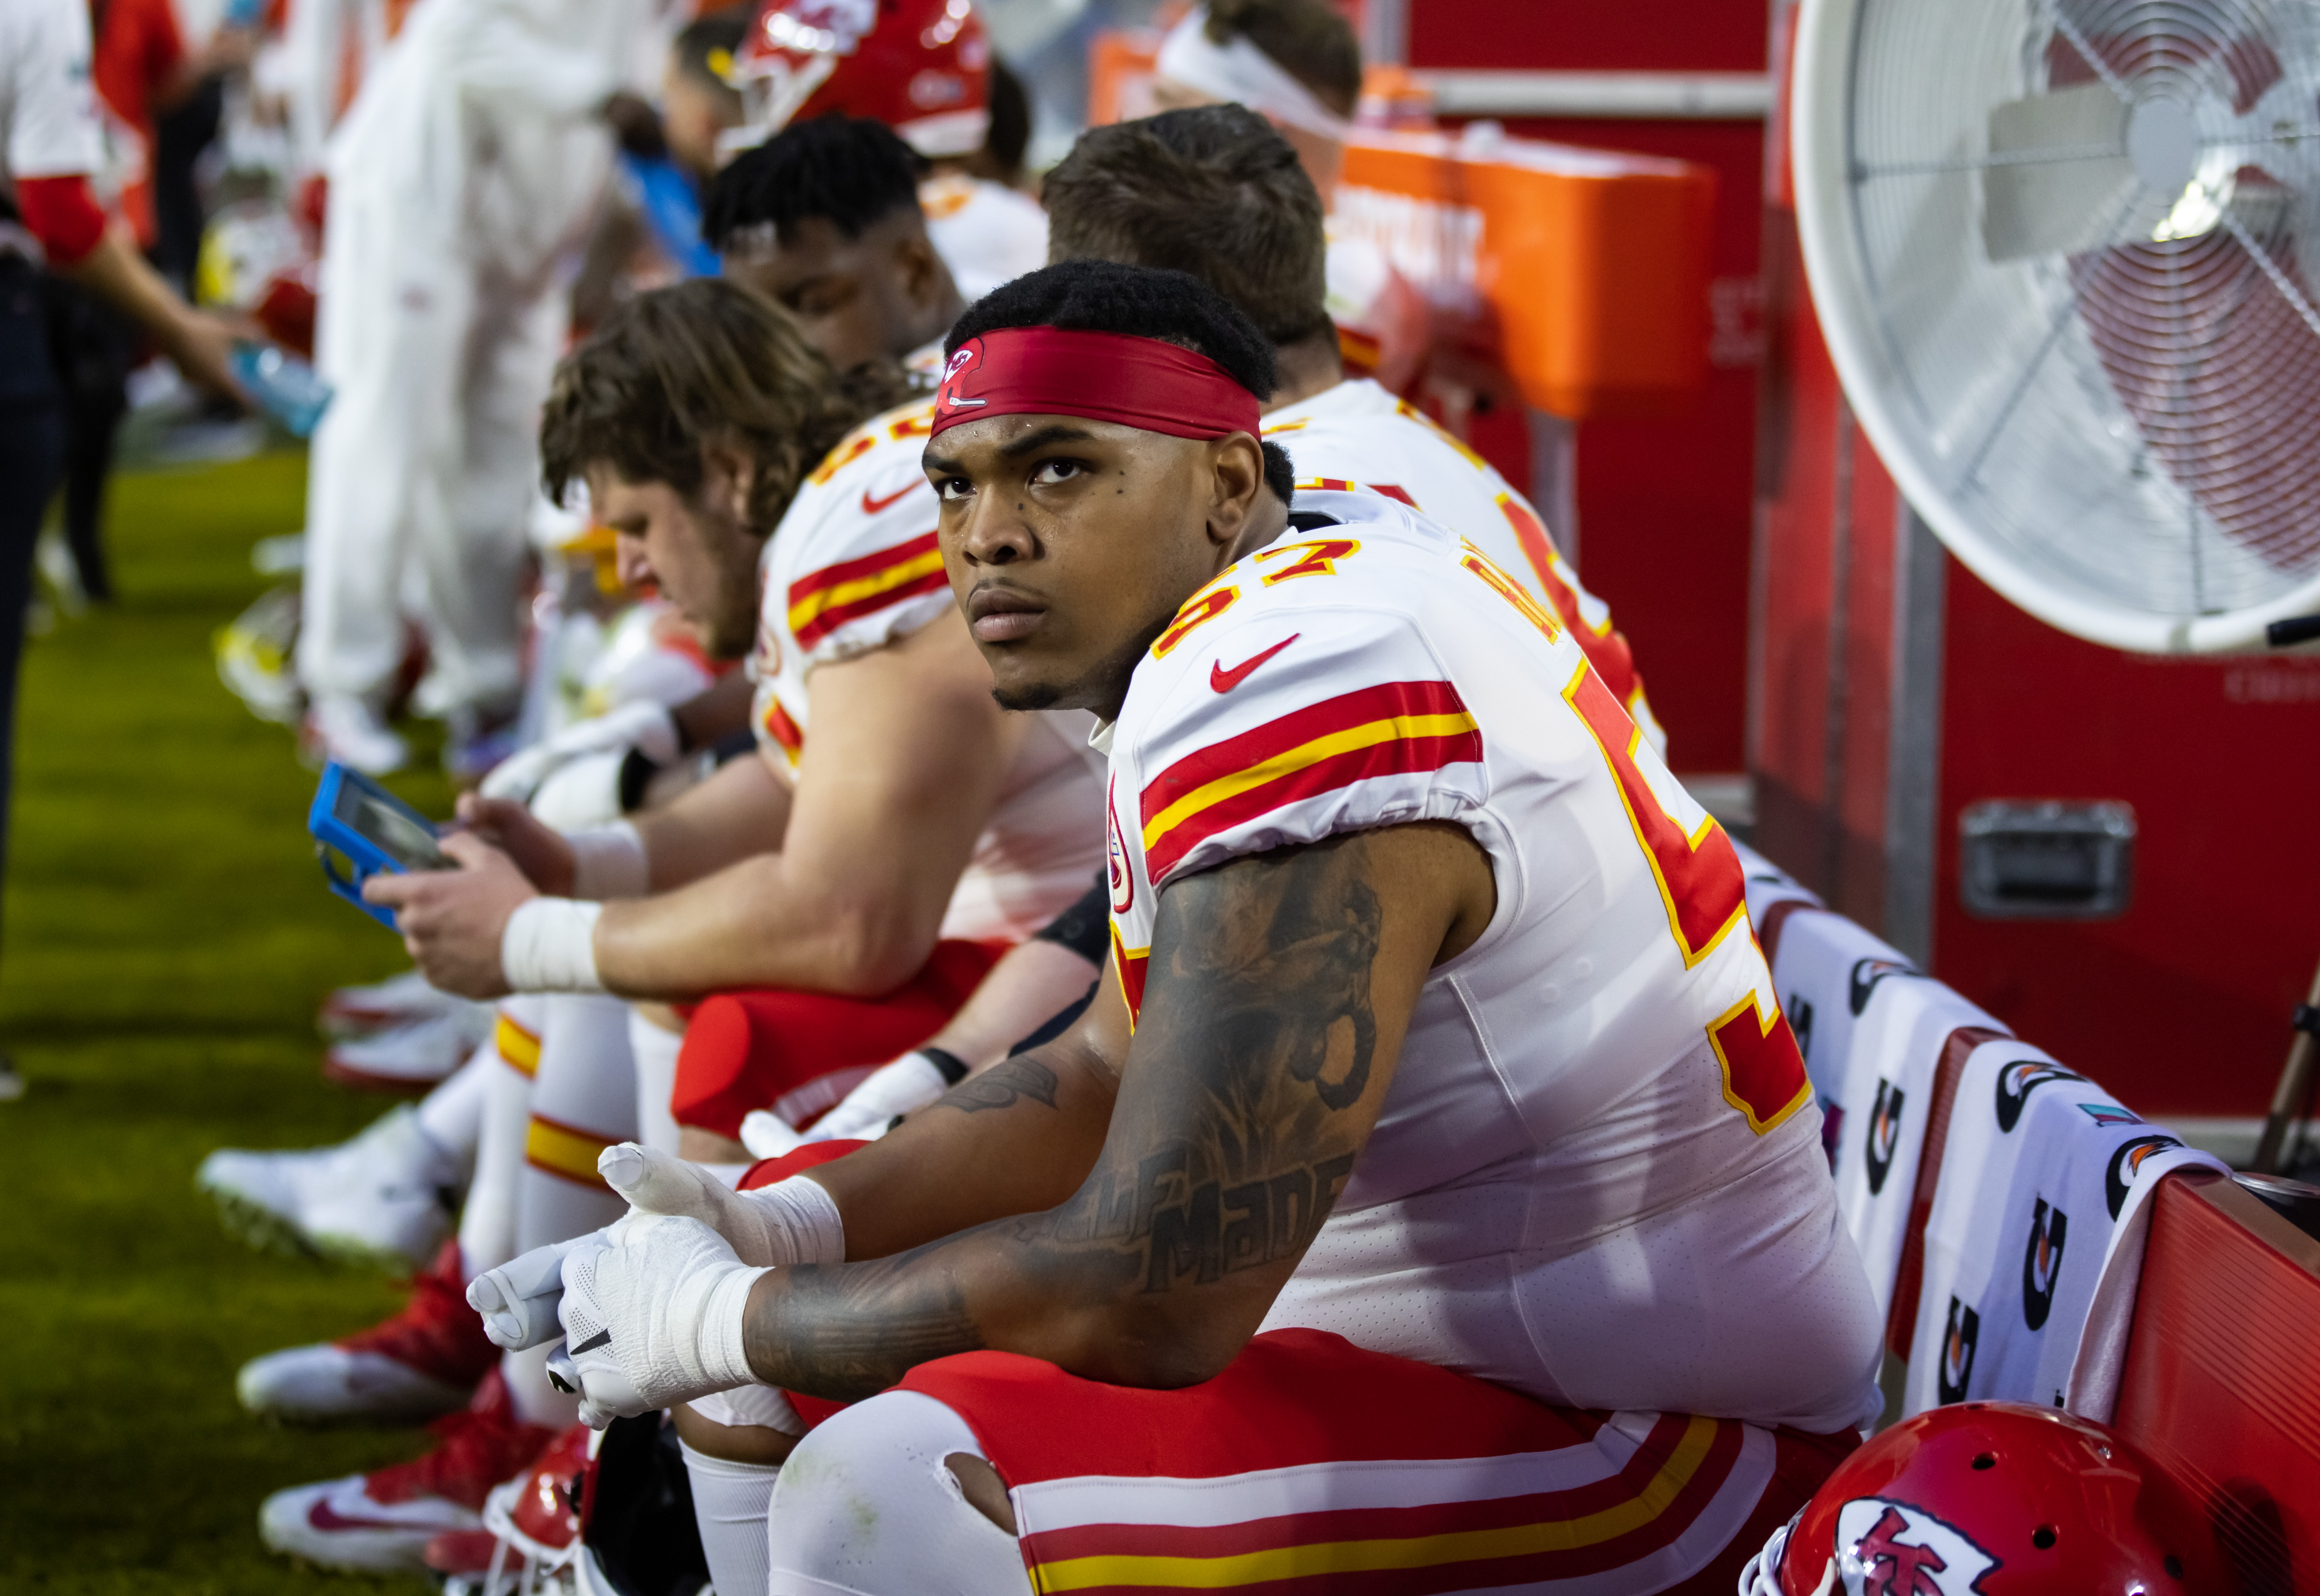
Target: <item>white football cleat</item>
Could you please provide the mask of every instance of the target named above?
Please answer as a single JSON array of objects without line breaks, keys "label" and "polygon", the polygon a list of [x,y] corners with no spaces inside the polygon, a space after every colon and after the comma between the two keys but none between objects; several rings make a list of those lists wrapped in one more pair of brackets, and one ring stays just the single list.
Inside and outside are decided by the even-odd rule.
[{"label": "white football cleat", "polygon": [[458,1070],[493,1032],[497,1012],[491,1004],[464,1002],[461,1007],[403,1022],[361,1037],[337,1041],[326,1052],[322,1071],[325,1077],[340,1084],[360,1090],[422,1094]]},{"label": "white football cleat", "polygon": [[407,1422],[427,1419],[467,1405],[479,1383],[489,1383],[502,1358],[476,1314],[464,1301],[459,1254],[456,1244],[447,1244],[432,1266],[412,1278],[411,1297],[402,1309],[377,1325],[337,1341],[290,1348],[257,1358],[243,1366],[237,1379],[238,1393],[247,1410],[262,1418],[287,1423]]},{"label": "white football cleat", "polygon": [[378,1502],[367,1492],[367,1476],[354,1476],[280,1491],[266,1498],[259,1510],[260,1537],[270,1550],[329,1568],[371,1573],[427,1573],[424,1555],[428,1543],[441,1533],[481,1528],[480,1515],[446,1498],[422,1493],[397,1502]]},{"label": "white football cleat", "polygon": [[424,1268],[450,1230],[453,1202],[463,1178],[459,1159],[427,1135],[412,1107],[397,1107],[349,1142],[313,1150],[269,1152],[222,1149],[207,1156],[196,1174],[196,1186],[216,1200],[228,1229],[261,1247],[387,1267],[397,1274]]},{"label": "white football cleat", "polygon": [[556,1438],[555,1430],[516,1421],[503,1390],[479,1392],[477,1406],[449,1416],[433,1426],[438,1445],[419,1458],[360,1475],[284,1490],[267,1498],[258,1511],[262,1539],[276,1551],[327,1567],[364,1572],[426,1572],[425,1548],[437,1536],[482,1528],[481,1510],[494,1487],[523,1473]]},{"label": "white football cleat", "polygon": [[240,1367],[236,1381],[237,1395],[248,1411],[289,1425],[320,1425],[354,1421],[391,1425],[423,1423],[464,1407],[471,1400],[472,1385],[449,1383],[384,1353],[326,1343],[285,1349],[255,1358]]},{"label": "white football cleat", "polygon": [[313,698],[304,721],[302,739],[311,750],[365,775],[375,776],[394,773],[408,764],[411,753],[407,742],[385,725],[383,719],[367,702],[353,696],[328,695]]},{"label": "white football cleat", "polygon": [[325,1001],[318,1016],[318,1028],[332,1040],[362,1036],[399,1025],[466,1009],[489,1009],[491,1005],[478,1003],[433,988],[415,968],[376,983],[336,988]]}]

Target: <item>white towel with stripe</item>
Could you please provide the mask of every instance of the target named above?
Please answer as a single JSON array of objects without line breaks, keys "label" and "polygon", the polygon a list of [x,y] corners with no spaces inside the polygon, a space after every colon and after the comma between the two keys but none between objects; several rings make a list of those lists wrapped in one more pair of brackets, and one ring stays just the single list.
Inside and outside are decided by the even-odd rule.
[{"label": "white towel with stripe", "polygon": [[2007,1400],[2063,1407],[2107,1422],[2116,1400],[2117,1356],[2073,1375],[2091,1309],[2099,1294],[2113,1302],[2114,1338],[2121,1351],[2147,1226],[2144,1201],[2161,1177],[2177,1168],[2225,1166],[2135,1116],[2107,1092],[2035,1047],[2007,1039],[1977,1048],[1962,1073],[1925,1239],[1923,1283],[1904,1398],[1904,1413],[1964,1400]]}]

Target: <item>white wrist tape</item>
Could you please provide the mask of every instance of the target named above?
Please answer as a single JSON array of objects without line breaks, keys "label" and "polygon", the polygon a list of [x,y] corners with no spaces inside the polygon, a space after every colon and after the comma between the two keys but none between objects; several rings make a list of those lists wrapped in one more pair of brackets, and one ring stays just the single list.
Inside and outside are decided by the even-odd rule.
[{"label": "white wrist tape", "polygon": [[603,905],[560,898],[535,897],[520,905],[511,916],[502,938],[503,976],[515,992],[602,992],[593,945],[594,931]]},{"label": "white wrist tape", "polygon": [[724,1272],[709,1292],[702,1310],[695,1347],[702,1377],[719,1390],[756,1383],[758,1378],[748,1361],[746,1350],[746,1325],[748,1299],[758,1279],[772,1270],[742,1266]]},{"label": "white wrist tape", "polygon": [[646,896],[649,891],[649,862],[639,830],[626,820],[575,832],[566,838],[574,853],[573,898],[601,901]]},{"label": "white wrist tape", "polygon": [[762,1189],[735,1194],[742,1201],[758,1209],[786,1245],[793,1265],[843,1264],[847,1254],[843,1218],[829,1192],[805,1175],[796,1175]]}]

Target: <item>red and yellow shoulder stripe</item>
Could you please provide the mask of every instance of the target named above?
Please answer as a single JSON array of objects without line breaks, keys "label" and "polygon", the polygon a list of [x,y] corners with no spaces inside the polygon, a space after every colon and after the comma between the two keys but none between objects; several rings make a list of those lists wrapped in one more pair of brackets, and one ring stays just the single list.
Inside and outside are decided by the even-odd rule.
[{"label": "red and yellow shoulder stripe", "polygon": [[884,441],[900,441],[930,436],[934,403],[929,400],[872,420],[853,431],[825,456],[807,478],[815,486],[826,485],[839,470]]},{"label": "red and yellow shoulder stripe", "polygon": [[1275,809],[1373,778],[1435,771],[1455,764],[1481,762],[1483,746],[1475,722],[1451,683],[1437,680],[1389,683],[1356,690],[1303,708],[1187,756],[1164,770],[1143,789],[1139,803],[1148,878],[1155,885],[1201,841]]},{"label": "red and yellow shoulder stripe", "polygon": [[832,631],[852,621],[911,597],[945,588],[947,582],[935,531],[883,550],[828,567],[799,579],[790,586],[787,624],[800,648],[810,649]]}]

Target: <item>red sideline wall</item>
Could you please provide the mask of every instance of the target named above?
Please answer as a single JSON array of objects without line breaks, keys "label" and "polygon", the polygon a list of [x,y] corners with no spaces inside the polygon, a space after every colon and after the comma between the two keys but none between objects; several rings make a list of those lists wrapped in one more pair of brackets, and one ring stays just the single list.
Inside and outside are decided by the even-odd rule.
[{"label": "red sideline wall", "polygon": [[[1606,120],[1509,120],[1508,131],[1522,136],[1692,160],[1715,169],[1718,183],[1711,272],[1716,331],[1709,377],[1696,404],[1667,420],[1585,422],[1578,430],[1576,479],[1582,577],[1606,601],[1634,647],[1656,712],[1670,731],[1672,765],[1681,772],[1734,772],[1744,768],[1747,634],[1746,604],[1757,384],[1762,122]],[[1581,4],[1575,0],[1427,0],[1409,6],[1409,63],[1414,68],[1663,71],[1763,71],[1768,19],[1764,0],[1664,0],[1650,6]],[[1528,484],[1528,443],[1522,417],[1504,406],[1473,422],[1474,443],[1518,484]]]}]

